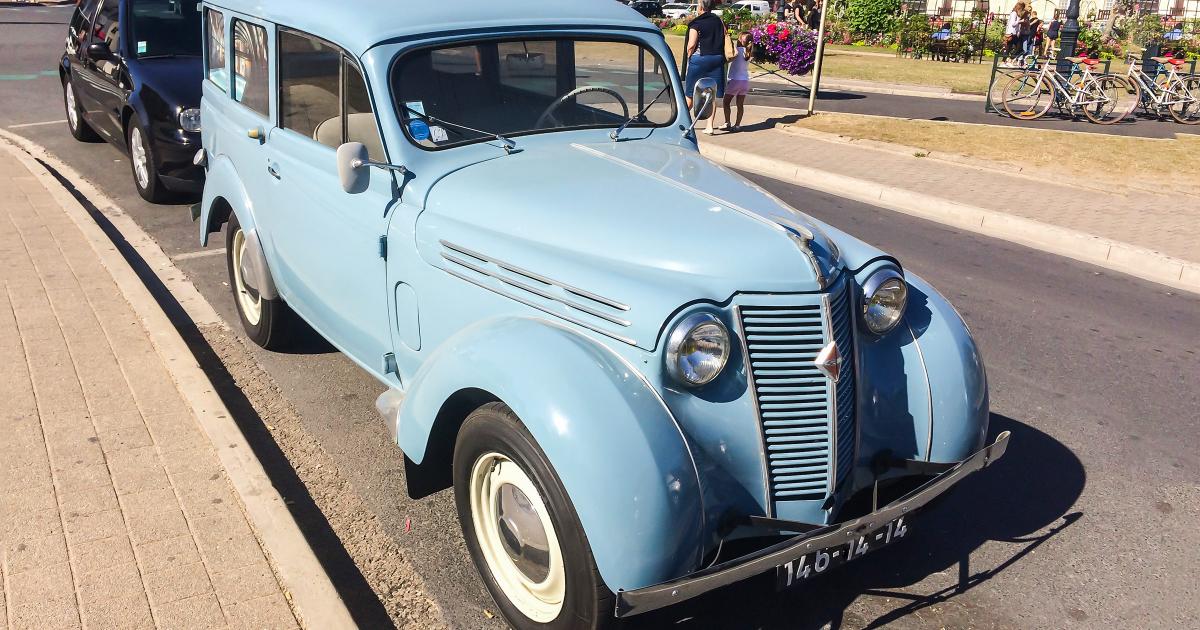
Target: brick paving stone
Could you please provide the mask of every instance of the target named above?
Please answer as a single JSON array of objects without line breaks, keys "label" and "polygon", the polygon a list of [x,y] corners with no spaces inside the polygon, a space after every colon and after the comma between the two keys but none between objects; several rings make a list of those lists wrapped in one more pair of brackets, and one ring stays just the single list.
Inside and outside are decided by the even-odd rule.
[{"label": "brick paving stone", "polygon": [[295,619],[212,448],[142,325],[78,227],[23,164],[0,147],[0,305],[0,412],[0,596],[0,630],[71,628],[113,628],[296,627]]}]

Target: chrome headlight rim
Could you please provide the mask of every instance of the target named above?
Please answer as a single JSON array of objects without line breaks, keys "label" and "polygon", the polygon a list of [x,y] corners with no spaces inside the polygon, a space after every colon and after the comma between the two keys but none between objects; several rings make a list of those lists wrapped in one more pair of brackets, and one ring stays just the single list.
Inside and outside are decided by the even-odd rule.
[{"label": "chrome headlight rim", "polygon": [[[698,388],[712,383],[723,373],[728,364],[732,346],[731,336],[728,328],[718,316],[710,312],[701,311],[689,314],[677,323],[668,335],[664,359],[667,373],[677,384],[690,388]],[[699,329],[704,326],[714,326],[719,330],[722,348],[717,366],[708,375],[697,378],[690,377],[681,364],[682,352],[685,343]]]},{"label": "chrome headlight rim", "polygon": [[199,108],[185,108],[180,111],[177,117],[180,128],[184,131],[190,133],[196,133],[201,132],[202,128]]},{"label": "chrome headlight rim", "polygon": [[[904,318],[904,314],[907,304],[908,283],[898,269],[887,267],[873,272],[863,284],[863,292],[861,317],[864,328],[873,334],[879,336],[885,335],[897,328]],[[898,284],[901,292],[899,302],[894,308],[895,316],[885,320],[882,324],[875,321],[871,315],[870,310],[880,296],[880,290],[888,286]]]}]

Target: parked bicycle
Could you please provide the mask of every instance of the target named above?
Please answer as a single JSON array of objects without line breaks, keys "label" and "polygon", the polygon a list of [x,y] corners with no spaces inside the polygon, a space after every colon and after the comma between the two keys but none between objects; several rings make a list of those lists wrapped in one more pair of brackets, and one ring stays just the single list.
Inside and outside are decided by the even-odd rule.
[{"label": "parked bicycle", "polygon": [[1200,76],[1180,72],[1186,60],[1169,57],[1154,57],[1150,58],[1158,65],[1153,76],[1145,72],[1136,54],[1130,51],[1125,59],[1129,65],[1126,77],[1136,90],[1138,103],[1146,113],[1162,118],[1168,115],[1178,123],[1191,125],[1200,124]]},{"label": "parked bicycle", "polygon": [[1096,72],[1097,60],[1084,57],[1068,57],[1073,67],[1068,78],[1058,73],[1053,55],[1037,68],[1038,59],[1030,56],[1026,72],[1011,78],[1002,91],[1002,103],[1005,110],[1011,117],[1026,120],[1038,119],[1047,113],[1052,106],[1073,117],[1081,113],[1095,124],[1110,125],[1120,122],[1137,107],[1136,88],[1123,76],[1105,72]]}]

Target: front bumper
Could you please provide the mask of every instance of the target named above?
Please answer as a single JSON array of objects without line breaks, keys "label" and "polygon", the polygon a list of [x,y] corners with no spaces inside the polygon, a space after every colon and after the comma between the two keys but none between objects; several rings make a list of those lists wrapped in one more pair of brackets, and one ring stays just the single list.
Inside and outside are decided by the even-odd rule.
[{"label": "front bumper", "polygon": [[915,512],[946,491],[970,473],[983,469],[1004,455],[1010,435],[1006,430],[996,438],[995,442],[970,456],[903,497],[867,515],[841,523],[820,527],[744,557],[734,559],[678,579],[656,585],[618,593],[616,597],[616,617],[627,617],[659,609],[772,570],[810,552],[843,544],[850,538],[872,532],[899,517]]}]

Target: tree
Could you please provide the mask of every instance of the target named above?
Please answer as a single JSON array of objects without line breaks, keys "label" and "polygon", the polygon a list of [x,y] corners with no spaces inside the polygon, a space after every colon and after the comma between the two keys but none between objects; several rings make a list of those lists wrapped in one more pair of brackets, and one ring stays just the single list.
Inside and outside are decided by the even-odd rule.
[{"label": "tree", "polygon": [[901,0],[849,0],[846,12],[846,18],[851,31],[856,34],[867,35],[876,35],[891,32],[897,19]]},{"label": "tree", "polygon": [[1112,32],[1118,17],[1124,15],[1131,13],[1136,0],[1113,0],[1112,9],[1102,32],[1103,38],[1108,38],[1112,36]]}]

